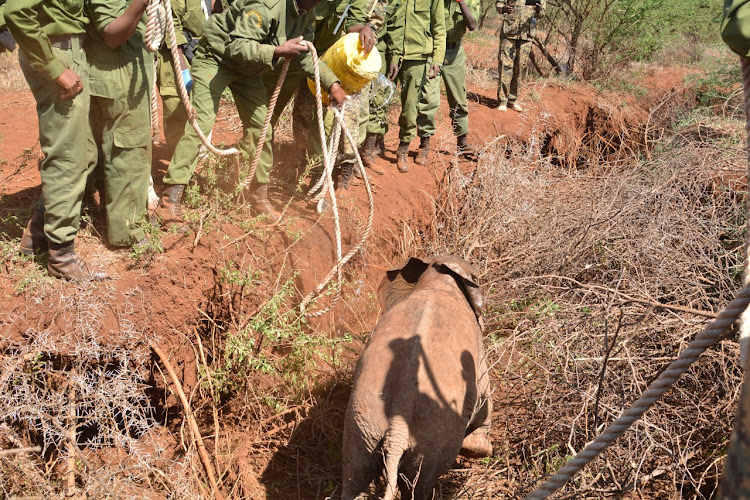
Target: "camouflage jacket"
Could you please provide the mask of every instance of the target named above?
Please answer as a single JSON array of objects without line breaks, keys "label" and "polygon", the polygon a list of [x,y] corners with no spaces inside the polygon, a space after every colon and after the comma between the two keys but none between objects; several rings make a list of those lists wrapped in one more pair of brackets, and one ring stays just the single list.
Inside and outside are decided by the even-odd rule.
[{"label": "camouflage jacket", "polygon": [[[546,0],[539,0],[538,7],[526,4],[526,0],[500,0],[496,2],[496,9],[501,15],[502,22],[501,29],[501,37],[506,38],[514,38],[528,40],[532,38],[535,32],[536,21],[543,16],[546,8]],[[513,7],[514,12],[511,14],[503,14],[503,8],[507,6]]]}]

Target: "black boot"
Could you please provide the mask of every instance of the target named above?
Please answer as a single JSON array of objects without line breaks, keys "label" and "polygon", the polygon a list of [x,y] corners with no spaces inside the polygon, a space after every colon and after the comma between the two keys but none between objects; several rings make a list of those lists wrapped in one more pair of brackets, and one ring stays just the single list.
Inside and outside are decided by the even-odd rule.
[{"label": "black boot", "polygon": [[168,185],[162,196],[156,209],[153,214],[156,219],[160,221],[163,227],[178,226],[181,233],[189,229],[184,224],[182,217],[182,200],[186,185]]},{"label": "black boot", "polygon": [[468,141],[467,135],[465,134],[457,137],[457,151],[459,155],[468,156],[472,156],[476,153],[475,149]]},{"label": "black boot", "polygon": [[20,247],[20,253],[24,255],[29,256],[46,251],[48,247],[48,242],[44,233],[44,210],[37,208],[32,217],[28,222],[21,238]]},{"label": "black boot", "polygon": [[49,249],[48,270],[49,274],[57,278],[76,281],[101,280],[108,278],[107,273],[102,271],[91,271],[86,263],[74,252],[74,242],[70,241],[62,244],[49,243]]}]

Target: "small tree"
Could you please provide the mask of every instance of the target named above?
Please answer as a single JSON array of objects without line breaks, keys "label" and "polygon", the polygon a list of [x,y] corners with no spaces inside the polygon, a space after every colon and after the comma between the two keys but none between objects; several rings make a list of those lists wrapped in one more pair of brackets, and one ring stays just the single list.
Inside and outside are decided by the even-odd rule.
[{"label": "small tree", "polygon": [[667,44],[688,34],[702,38],[713,37],[718,25],[714,19],[721,14],[721,0],[549,0],[545,31],[540,31],[534,41],[553,69],[560,73],[578,73],[585,79],[593,79],[619,68],[630,61],[646,59]]}]

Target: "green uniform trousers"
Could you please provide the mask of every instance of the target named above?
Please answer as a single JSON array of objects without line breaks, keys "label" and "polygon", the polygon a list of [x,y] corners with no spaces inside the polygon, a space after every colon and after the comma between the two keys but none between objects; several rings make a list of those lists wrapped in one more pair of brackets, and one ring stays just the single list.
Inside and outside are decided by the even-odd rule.
[{"label": "green uniform trousers", "polygon": [[162,101],[163,115],[163,128],[169,156],[173,155],[177,144],[181,138],[184,132],[188,117],[186,108],[182,103],[175,78],[171,55],[170,51],[163,46],[158,53],[156,77],[157,77],[157,84]]},{"label": "green uniform trousers", "polygon": [[518,85],[520,72],[523,65],[528,58],[531,48],[531,44],[529,40],[522,39],[504,38],[501,37],[498,52],[498,70],[499,74],[497,96],[499,104],[511,104],[515,102],[518,96]]},{"label": "green uniform trousers", "polygon": [[[274,130],[284,109],[294,95],[293,118],[293,132],[295,139],[301,140],[304,136],[307,140],[309,153],[313,155],[321,154],[322,150],[320,143],[317,123],[315,98],[310,92],[307,86],[307,76],[300,66],[293,60],[290,65],[275,106],[271,126]],[[282,63],[273,70],[263,72],[263,81],[268,93],[269,103],[281,73]],[[266,138],[266,142],[272,141],[271,132]]]},{"label": "green uniform trousers", "polygon": [[[222,94],[228,86],[233,95],[239,116],[243,124],[243,135],[239,145],[251,158],[255,156],[256,144],[261,132],[266,116],[268,97],[261,75],[244,75],[225,68],[211,55],[207,54],[201,45],[193,61],[192,74],[194,82],[191,100],[200,129],[207,135],[213,127],[219,107]],[[201,141],[192,126],[188,123],[171,160],[164,183],[182,185],[188,184],[196,167]],[[261,184],[268,184],[273,158],[269,131],[254,179]]]},{"label": "green uniform trousers", "polygon": [[73,36],[71,50],[52,48],[55,58],[80,76],[84,90],[73,99],[59,100],[59,85],[31,68],[28,58],[21,51],[20,66],[37,103],[40,145],[42,154],[41,169],[42,197],[39,204],[45,208],[44,231],[47,238],[52,243],[61,244],[73,241],[80,226],[81,204],[85,188],[92,156],[95,152],[89,123],[90,91],[88,68],[85,51],[81,47],[80,38]]},{"label": "green uniform trousers", "polygon": [[[460,44],[456,47],[449,44],[446,53],[444,65],[442,69],[442,79],[445,85],[448,103],[450,107],[450,116],[454,134],[458,136],[468,134],[468,105],[466,91],[466,55]],[[440,78],[427,79],[420,103],[417,124],[420,136],[431,136],[435,134],[436,128],[435,116],[439,108],[440,102]]]},{"label": "green uniform trousers", "polygon": [[[417,133],[417,126],[418,108],[427,78],[427,74],[429,65],[427,60],[405,60],[402,64],[399,76],[401,87],[401,113],[399,119],[399,137],[401,142],[408,143],[416,137]],[[421,129],[419,134],[422,135]]]},{"label": "green uniform trousers", "polygon": [[144,50],[141,54],[124,56],[121,52],[111,51],[111,57],[91,64],[91,123],[96,125],[96,135],[101,134],[99,143],[104,174],[104,185],[107,225],[107,237],[109,244],[117,246],[128,246],[143,239],[145,235],[142,225],[147,215],[147,196],[151,167],[150,99],[152,84],[153,57]]}]

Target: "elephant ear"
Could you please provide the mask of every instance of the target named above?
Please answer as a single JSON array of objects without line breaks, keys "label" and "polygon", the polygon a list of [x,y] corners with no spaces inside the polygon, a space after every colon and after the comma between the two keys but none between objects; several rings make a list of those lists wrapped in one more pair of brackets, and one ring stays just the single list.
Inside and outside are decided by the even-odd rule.
[{"label": "elephant ear", "polygon": [[398,266],[386,272],[386,276],[382,281],[378,288],[378,295],[381,306],[386,310],[392,307],[411,292],[421,276],[428,268],[431,265],[419,258],[411,257]]},{"label": "elephant ear", "polygon": [[476,282],[476,270],[467,262],[463,259],[453,256],[440,256],[434,258],[434,263],[447,269],[453,275],[463,292],[468,302],[472,308],[481,327],[483,327],[482,311],[483,303],[483,298],[481,290],[479,286]]}]

